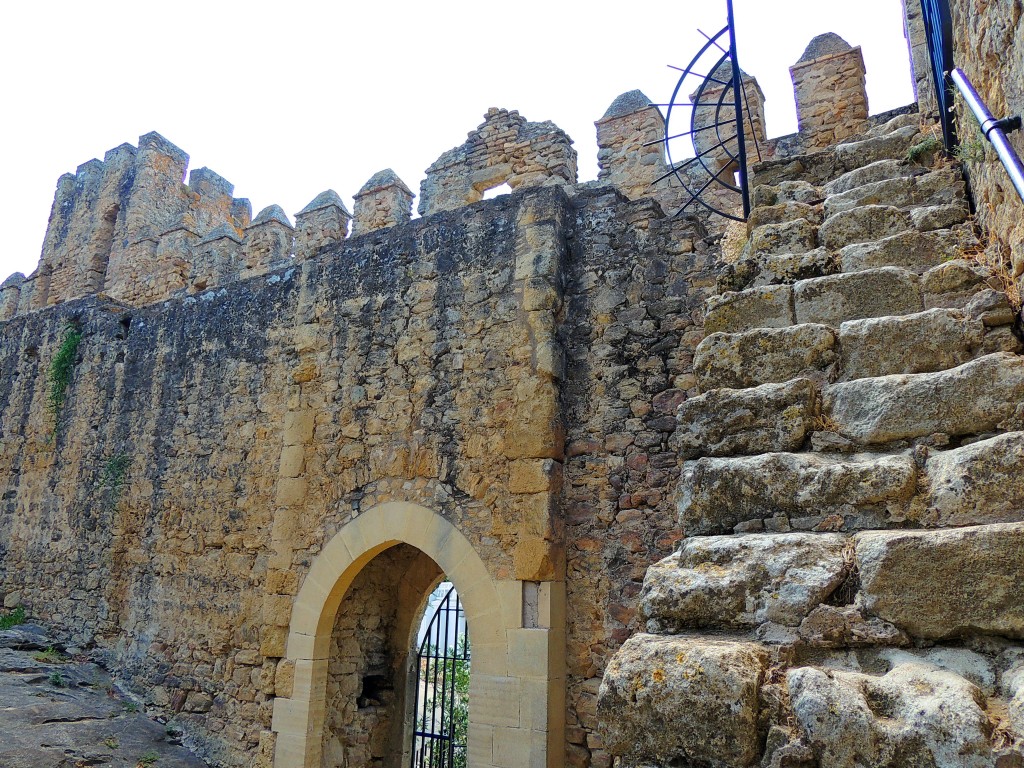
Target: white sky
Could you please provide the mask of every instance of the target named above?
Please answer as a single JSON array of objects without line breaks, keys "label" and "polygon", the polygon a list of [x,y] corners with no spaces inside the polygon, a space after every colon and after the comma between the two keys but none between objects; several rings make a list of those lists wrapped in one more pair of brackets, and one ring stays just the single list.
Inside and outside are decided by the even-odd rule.
[{"label": "white sky", "polygon": [[[500,4],[465,0],[271,3],[180,0],[172,3],[55,0],[9,4],[0,36],[1,105],[0,138],[6,157],[0,204],[5,228],[0,277],[36,267],[57,177],[111,148],[155,129],[191,155],[190,169],[207,166],[235,184],[235,196],[250,198],[254,212],[278,202],[292,216],[323,189],[334,188],[352,209],[352,195],[378,170],[391,166],[415,193],[427,168],[442,152],[461,143],[490,106],[518,109],[529,121],[553,120],[576,141],[581,182],[597,177],[594,123],[618,94],[638,87],[656,103],[669,100],[677,75],[665,65],[685,66],[703,42],[695,28],[713,34],[725,24],[725,0],[654,0],[609,3],[521,0]],[[864,49],[872,114],[913,101],[899,0],[736,0],[740,66],[758,79],[765,94],[768,135],[794,132],[795,112],[788,70],[814,35],[831,30]]]}]

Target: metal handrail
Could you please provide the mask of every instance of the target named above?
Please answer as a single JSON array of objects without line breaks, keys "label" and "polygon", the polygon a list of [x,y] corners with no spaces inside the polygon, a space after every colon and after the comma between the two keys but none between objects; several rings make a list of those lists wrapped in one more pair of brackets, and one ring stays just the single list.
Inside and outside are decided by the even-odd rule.
[{"label": "metal handrail", "polygon": [[956,85],[968,106],[978,121],[985,138],[993,145],[1013,184],[1020,198],[1024,202],[1024,165],[1006,137],[1006,131],[1018,130],[1021,126],[1021,116],[998,119],[994,118],[964,72],[958,68],[954,68],[949,74],[950,79]]}]

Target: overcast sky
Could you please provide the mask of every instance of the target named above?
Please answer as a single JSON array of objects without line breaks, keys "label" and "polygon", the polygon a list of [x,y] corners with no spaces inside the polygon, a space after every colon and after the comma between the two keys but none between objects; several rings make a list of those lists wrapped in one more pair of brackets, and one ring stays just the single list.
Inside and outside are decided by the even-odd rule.
[{"label": "overcast sky", "polygon": [[[36,268],[57,177],[111,148],[155,129],[191,155],[190,168],[209,167],[235,184],[235,196],[250,198],[254,213],[278,202],[292,216],[323,189],[334,188],[352,209],[352,196],[375,171],[391,166],[415,193],[427,167],[444,151],[463,142],[490,106],[518,109],[529,121],[553,120],[576,141],[581,181],[597,177],[594,123],[618,94],[639,87],[656,103],[668,100],[678,75],[665,65],[684,66],[703,42],[696,28],[712,34],[725,24],[725,0],[653,0],[611,3],[522,0],[502,4],[440,0],[434,2],[226,3],[218,0],[163,2],[18,2],[5,9],[0,56],[3,119],[0,126],[6,171],[0,202],[6,228],[0,259],[0,277]],[[796,126],[789,69],[814,35],[831,30],[864,49],[872,114],[913,101],[899,0],[735,0],[741,67],[758,79],[765,93],[768,135],[792,133]]]}]

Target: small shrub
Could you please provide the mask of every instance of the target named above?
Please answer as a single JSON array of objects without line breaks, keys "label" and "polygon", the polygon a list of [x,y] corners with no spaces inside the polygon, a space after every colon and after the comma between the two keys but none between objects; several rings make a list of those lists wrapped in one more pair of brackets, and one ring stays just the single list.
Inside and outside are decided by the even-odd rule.
[{"label": "small shrub", "polygon": [[150,750],[140,757],[136,764],[136,768],[146,768],[157,762],[159,758],[159,754],[152,750]]},{"label": "small shrub", "polygon": [[61,688],[65,687],[65,682],[61,672],[54,670],[49,676],[49,680],[50,684],[57,688]]},{"label": "small shrub", "polygon": [[38,662],[45,663],[50,663],[61,664],[66,663],[67,660],[61,653],[51,646],[45,650],[38,652],[33,655],[33,659]]},{"label": "small shrub", "polygon": [[118,749],[120,745],[118,739],[111,735],[104,738],[102,743],[107,747],[111,749]]},{"label": "small shrub", "polygon": [[0,616],[0,630],[6,630],[18,625],[24,624],[26,620],[26,613],[24,608],[19,606],[1,615]]},{"label": "small shrub", "polygon": [[930,154],[941,149],[943,145],[941,140],[933,134],[925,138],[920,142],[911,146],[908,150],[906,157],[911,162],[917,163]]},{"label": "small shrub", "polygon": [[102,490],[109,491],[109,508],[114,509],[117,505],[123,492],[128,469],[131,463],[131,457],[124,451],[112,455],[105,461],[99,480],[99,485]]},{"label": "small shrub", "polygon": [[57,430],[57,420],[64,402],[67,388],[70,383],[78,348],[83,336],[80,328],[70,321],[64,325],[61,334],[61,342],[50,363],[47,375],[48,392],[47,397],[47,408],[54,420],[54,435]]},{"label": "small shrub", "polygon": [[133,701],[125,701],[122,703],[122,707],[125,712],[132,713],[138,712],[139,710],[138,704]]}]

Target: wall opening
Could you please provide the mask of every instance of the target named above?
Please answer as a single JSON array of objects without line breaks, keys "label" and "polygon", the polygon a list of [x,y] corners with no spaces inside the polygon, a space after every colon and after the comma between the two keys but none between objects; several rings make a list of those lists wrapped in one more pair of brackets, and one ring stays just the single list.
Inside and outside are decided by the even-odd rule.
[{"label": "wall opening", "polygon": [[483,200],[489,200],[499,196],[511,193],[513,191],[509,183],[507,182],[485,190],[482,197]]},{"label": "wall opening", "polygon": [[113,205],[103,216],[100,223],[95,232],[92,247],[92,253],[87,268],[86,287],[88,291],[99,291],[103,289],[110,257],[112,251],[115,227],[120,208],[119,205]]},{"label": "wall opening", "polygon": [[328,656],[322,767],[329,768],[358,765],[370,768],[403,768],[409,765],[408,754],[412,740],[411,723],[414,671],[411,655],[427,596],[443,576],[438,565],[420,550],[407,544],[398,544],[385,550],[368,562],[354,579],[342,602],[335,619]]},{"label": "wall opening", "polygon": [[412,745],[411,768],[466,768],[467,759],[469,712],[470,658],[470,641],[466,617],[456,589],[451,582],[443,581],[431,592],[419,629],[414,654],[415,677],[411,726]]}]

